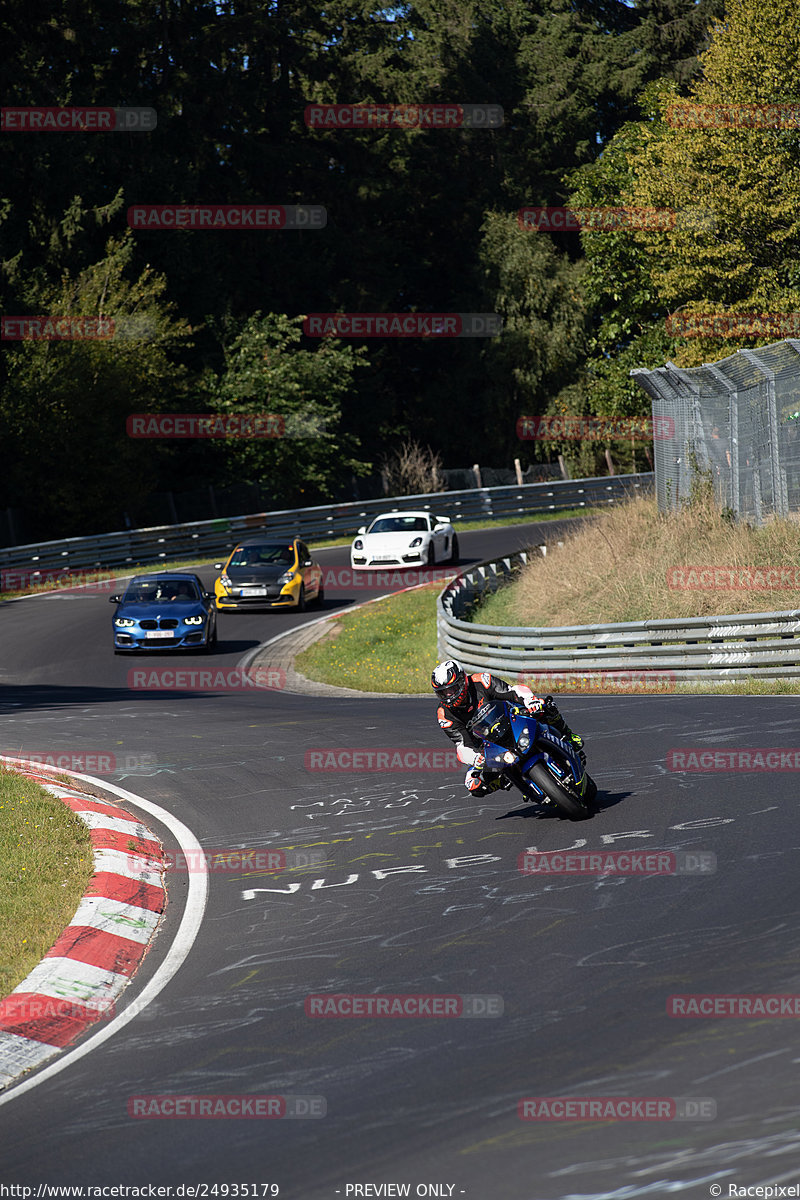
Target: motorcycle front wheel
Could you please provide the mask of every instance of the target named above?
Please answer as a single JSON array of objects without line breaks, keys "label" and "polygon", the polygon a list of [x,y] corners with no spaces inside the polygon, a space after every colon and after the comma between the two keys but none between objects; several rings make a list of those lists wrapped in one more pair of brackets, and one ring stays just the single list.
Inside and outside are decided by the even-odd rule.
[{"label": "motorcycle front wheel", "polygon": [[587,776],[586,791],[586,799],[581,795],[574,786],[556,778],[543,761],[538,761],[527,773],[527,778],[541,790],[548,799],[553,801],[570,820],[584,820],[592,815],[592,799],[596,792],[596,785]]}]

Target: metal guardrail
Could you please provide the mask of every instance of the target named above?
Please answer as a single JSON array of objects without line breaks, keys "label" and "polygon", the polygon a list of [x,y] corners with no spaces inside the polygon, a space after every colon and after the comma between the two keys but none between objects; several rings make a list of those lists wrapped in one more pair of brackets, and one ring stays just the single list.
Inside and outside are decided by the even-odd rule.
[{"label": "metal guardrail", "polygon": [[485,593],[495,591],[530,558],[529,552],[521,552],[503,559],[481,563],[449,583],[437,600],[438,651],[440,659],[453,658],[470,671],[490,671],[506,677],[540,677],[548,673],[575,676],[613,672],[673,676],[676,682],[726,678],[800,676],[800,610],[545,628],[522,628],[482,625],[464,619],[476,606]]},{"label": "metal guardrail", "polygon": [[358,527],[382,511],[423,509],[448,515],[455,525],[464,519],[533,514],[565,508],[595,507],[610,504],[628,495],[653,491],[653,473],[648,473],[422,494],[256,514],[177,525],[146,528],[0,549],[0,568],[24,569],[32,572],[125,566],[194,557],[226,556],[243,538],[263,534],[277,538],[297,535],[307,541],[339,535],[354,535]]}]

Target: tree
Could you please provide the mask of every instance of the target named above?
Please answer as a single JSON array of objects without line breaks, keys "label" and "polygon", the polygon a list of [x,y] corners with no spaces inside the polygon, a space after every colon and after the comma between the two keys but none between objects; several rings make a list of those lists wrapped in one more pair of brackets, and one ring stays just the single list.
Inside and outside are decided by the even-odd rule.
[{"label": "tree", "polygon": [[298,348],[304,317],[254,313],[225,345],[225,369],[210,389],[212,411],[220,413],[272,414],[281,418],[276,437],[223,441],[215,444],[224,479],[231,482],[245,480],[260,484],[285,506],[297,503],[315,503],[351,477],[369,472],[370,464],[357,459],[358,441],[341,427],[342,399],[353,389],[355,372],[361,365],[361,352],[326,339],[313,351]]},{"label": "tree", "polygon": [[5,503],[24,506],[37,515],[36,537],[44,538],[120,528],[125,507],[156,483],[160,449],[127,437],[127,416],[156,407],[184,408],[187,382],[185,369],[174,360],[189,338],[188,325],[174,315],[174,307],[165,300],[166,279],[147,269],[136,278],[128,278],[133,252],[130,235],[109,239],[105,257],[74,276],[67,274],[54,285],[38,270],[28,277],[17,262],[10,273],[15,292],[32,314],[98,318],[113,325],[113,336],[106,338],[100,326],[101,340],[27,340],[9,343],[7,373],[0,395],[0,443],[3,447]]},{"label": "tree", "polygon": [[[488,428],[489,444],[504,451],[507,462],[521,449],[516,438],[516,422],[520,416],[541,413],[547,408],[550,399],[576,378],[584,353],[585,331],[585,309],[581,289],[583,266],[555,250],[547,233],[521,229],[516,217],[490,212],[484,224],[480,252],[485,287],[493,308],[504,318],[503,334],[485,350],[487,382],[483,403],[496,429]],[[524,442],[522,448],[543,451],[542,446]]]},{"label": "tree", "polygon": [[[791,0],[777,0],[767,6],[758,0],[730,0],[725,22],[715,25],[711,44],[702,58],[704,74],[683,102],[674,87],[665,85],[653,90],[654,118],[630,147],[628,181],[623,195],[630,205],[671,209],[678,215],[674,227],[658,232],[633,234],[634,241],[643,250],[647,276],[662,308],[691,312],[796,312],[800,307],[800,129],[717,127],[702,122],[694,127],[681,125],[681,106],[745,106],[796,105],[800,100],[800,11]],[[747,347],[777,340],[773,332],[758,338],[699,338],[677,344],[676,361],[688,366]]]}]

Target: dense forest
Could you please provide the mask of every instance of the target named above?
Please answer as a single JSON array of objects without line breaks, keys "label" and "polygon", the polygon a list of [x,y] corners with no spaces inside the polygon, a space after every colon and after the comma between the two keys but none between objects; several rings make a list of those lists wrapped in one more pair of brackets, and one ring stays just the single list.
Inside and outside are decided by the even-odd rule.
[{"label": "dense forest", "polygon": [[[8,57],[2,73],[5,106],[149,108],[158,116],[155,129],[33,133],[3,121],[0,274],[3,314],[103,317],[130,335],[66,340],[4,340],[0,386],[0,508],[13,513],[17,541],[207,516],[209,484],[234,512],[347,499],[366,493],[389,454],[407,440],[430,449],[444,467],[532,465],[563,454],[575,472],[606,471],[605,444],[518,440],[517,421],[522,414],[566,413],[641,417],[649,411],[646,397],[628,378],[630,367],[715,359],[748,342],[670,336],[665,318],[676,311],[800,310],[800,130],[678,128],[667,113],[678,99],[760,105],[800,98],[800,15],[793,0],[685,0],[419,0],[386,8],[334,0],[322,9],[303,0],[6,1],[0,21]],[[313,313],[498,313],[504,330],[496,337],[309,337],[303,319]],[[291,229],[130,228],[132,205],[316,205],[326,210],[324,227]],[[500,106],[503,124],[447,127],[316,127],[305,120],[308,105],[417,105],[437,102]],[[127,433],[131,413],[278,413],[286,436],[261,439],[135,439]],[[696,216],[667,228],[542,231],[519,221],[521,207],[647,205]],[[646,444],[621,441],[608,446],[617,470],[647,469]]]}]

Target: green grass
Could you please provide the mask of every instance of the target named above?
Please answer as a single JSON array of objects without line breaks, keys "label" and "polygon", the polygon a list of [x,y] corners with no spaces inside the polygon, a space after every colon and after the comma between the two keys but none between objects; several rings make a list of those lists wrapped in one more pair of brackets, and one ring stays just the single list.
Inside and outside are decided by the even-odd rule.
[{"label": "green grass", "polygon": [[[309,679],[362,691],[412,694],[429,693],[431,671],[437,659],[435,599],[441,589],[441,584],[417,589],[370,603],[357,611],[331,621],[333,633],[309,648],[295,659],[296,669]],[[781,695],[800,694],[800,681],[789,679],[765,679],[751,678],[738,681],[683,683],[662,687],[654,680],[652,686],[636,687],[613,686],[609,681],[595,690],[580,682],[557,679],[537,690],[542,693],[581,695]]]},{"label": "green grass", "polygon": [[0,765],[0,997],[7,995],[41,959],[71,920],[94,869],[89,829],[65,804],[36,783]]},{"label": "green grass", "polygon": [[332,635],[316,643],[296,658],[296,670],[310,679],[357,690],[410,694],[430,691],[430,674],[437,661],[436,618],[436,598],[442,587],[437,584],[403,593],[367,604],[356,612],[336,618]]},{"label": "green grass", "polygon": [[694,684],[678,684],[674,689],[675,694],[688,695],[708,694],[713,695],[783,695],[800,694],[800,680],[785,678],[766,679],[748,678],[735,682],[731,681],[716,683],[712,681]]}]

